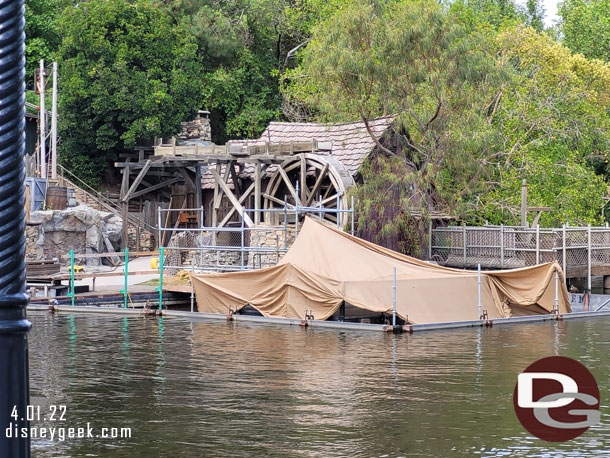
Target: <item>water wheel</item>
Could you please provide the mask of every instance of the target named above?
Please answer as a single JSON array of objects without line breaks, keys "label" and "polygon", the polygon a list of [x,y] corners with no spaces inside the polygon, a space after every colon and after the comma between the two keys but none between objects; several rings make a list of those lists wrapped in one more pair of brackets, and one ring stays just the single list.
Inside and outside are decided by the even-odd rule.
[{"label": "water wheel", "polygon": [[[285,201],[289,209],[293,209],[298,201],[299,207],[307,207],[336,209],[338,200],[340,209],[349,209],[346,192],[355,183],[351,175],[344,165],[332,156],[307,153],[301,153],[279,165],[270,178],[264,198],[264,209],[283,209]],[[283,221],[283,214],[268,212],[267,220],[278,224]],[[333,223],[337,222],[336,213],[324,213],[323,218]],[[341,214],[340,224],[344,225],[347,221],[347,214]]]}]

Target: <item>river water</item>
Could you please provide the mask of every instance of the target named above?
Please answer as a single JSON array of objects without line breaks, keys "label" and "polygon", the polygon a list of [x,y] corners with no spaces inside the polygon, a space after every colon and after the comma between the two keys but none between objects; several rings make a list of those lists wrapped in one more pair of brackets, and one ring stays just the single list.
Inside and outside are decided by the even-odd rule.
[{"label": "river water", "polygon": [[[582,320],[401,335],[240,324],[192,322],[175,319],[130,318],[88,315],[29,314],[34,326],[30,334],[31,404],[41,406],[42,416],[32,426],[90,426],[97,432],[102,428],[132,428],[131,439],[32,439],[33,457],[211,457],[215,456],[376,457],[415,456],[445,457],[550,456],[610,456],[610,319]],[[550,444],[533,438],[520,426],[511,404],[517,374],[535,360],[552,354],[576,358],[590,369],[598,381],[602,398],[602,422],[579,438],[564,444]],[[49,420],[48,411],[55,405],[67,406],[63,422]]]}]

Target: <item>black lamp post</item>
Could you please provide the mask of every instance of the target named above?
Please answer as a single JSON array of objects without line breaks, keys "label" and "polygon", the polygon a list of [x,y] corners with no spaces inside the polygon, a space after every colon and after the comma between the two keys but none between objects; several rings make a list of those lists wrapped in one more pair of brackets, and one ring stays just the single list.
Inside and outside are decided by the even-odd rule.
[{"label": "black lamp post", "polygon": [[[0,458],[30,457],[30,438],[21,437],[22,428],[28,428],[26,407],[29,401],[28,357],[27,334],[31,326],[26,317],[26,308],[29,298],[26,293],[25,274],[25,197],[24,180],[25,176],[24,161],[25,89],[24,85],[25,69],[24,0],[0,0]],[[14,427],[18,433],[15,438]]]}]

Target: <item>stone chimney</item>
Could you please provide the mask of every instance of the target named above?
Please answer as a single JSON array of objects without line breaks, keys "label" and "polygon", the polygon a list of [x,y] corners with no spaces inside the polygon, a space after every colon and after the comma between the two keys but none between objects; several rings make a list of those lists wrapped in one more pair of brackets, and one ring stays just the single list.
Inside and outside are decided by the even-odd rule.
[{"label": "stone chimney", "polygon": [[181,133],[177,136],[178,140],[186,140],[199,139],[209,141],[211,141],[211,128],[209,116],[210,115],[209,111],[199,110],[195,119],[191,121],[181,123],[182,129]]}]

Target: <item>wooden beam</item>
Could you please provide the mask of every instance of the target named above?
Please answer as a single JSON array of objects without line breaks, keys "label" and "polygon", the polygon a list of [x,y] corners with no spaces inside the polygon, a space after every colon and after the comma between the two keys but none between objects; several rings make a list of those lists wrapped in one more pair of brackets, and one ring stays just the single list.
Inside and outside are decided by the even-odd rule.
[{"label": "wooden beam", "polygon": [[128,203],[126,202],[122,202],[122,214],[123,218],[122,241],[122,248],[124,249],[128,247],[128,211],[129,213],[128,207]]},{"label": "wooden beam", "polygon": [[[242,204],[252,192],[255,186],[255,183],[252,183],[239,198],[238,203]],[[223,219],[218,225],[218,227],[224,227],[224,226],[230,219],[237,210],[235,207],[232,207],[227,214]]]},{"label": "wooden beam", "polygon": [[[179,211],[172,231],[168,240],[167,239],[167,243],[171,242],[171,239],[180,223],[180,216],[182,212],[183,211]],[[187,202],[186,195],[181,206],[180,210],[181,210],[185,209],[187,205]]]},{"label": "wooden beam", "polygon": [[261,216],[259,211],[261,207],[261,164],[257,162],[255,165],[254,182],[255,188],[254,209],[255,207],[254,220],[255,225],[259,225],[261,221],[260,220],[260,216]]},{"label": "wooden beam", "polygon": [[127,192],[129,185],[129,175],[130,171],[129,167],[125,167],[122,171],[122,182],[120,192],[120,198],[122,198]]},{"label": "wooden beam", "polygon": [[307,165],[305,155],[301,153],[300,164],[300,181],[301,179],[300,186],[300,200],[301,206],[307,200],[308,192],[306,180],[307,169]]},{"label": "wooden beam", "polygon": [[254,224],[253,222],[247,214],[245,214],[243,207],[230,189],[226,182],[225,182],[217,171],[215,171],[214,174],[216,181],[220,187],[236,209],[243,218],[245,223],[248,227],[252,227]]},{"label": "wooden beam", "polygon": [[[284,206],[285,202],[277,198],[266,193],[264,193],[262,197],[273,202],[278,203],[282,207]],[[287,207],[287,208],[292,209],[296,208],[295,205],[288,203],[286,203]]]},{"label": "wooden beam", "polygon": [[[196,165],[206,165],[218,163],[223,164],[233,162],[248,164],[258,162],[279,164],[295,157],[289,154],[275,155],[266,155],[262,154],[253,156],[243,157],[221,155],[205,156],[207,157],[197,156],[181,156],[175,157],[149,156],[148,159],[153,161],[151,167],[152,168],[187,167],[193,167]],[[135,169],[144,168],[145,162],[138,162],[116,161],[113,165],[118,168],[129,167]]]},{"label": "wooden beam", "polygon": [[327,174],[329,168],[329,164],[327,163],[326,162],[311,191],[311,192],[308,197],[304,206],[309,206],[321,187],[323,181]]},{"label": "wooden beam", "polygon": [[150,177],[169,178],[173,178],[177,175],[175,173],[162,171],[152,169],[148,171],[147,176]]},{"label": "wooden beam", "polygon": [[236,164],[232,163],[228,166],[230,168],[230,172],[234,188],[235,193],[237,197],[240,197],[241,193],[241,188],[240,188],[237,174],[235,170],[235,165]]},{"label": "wooden beam", "polygon": [[295,201],[295,203],[298,201],[296,192],[289,178],[284,169],[280,166],[279,168],[278,166],[278,170],[289,191],[293,197]]},{"label": "wooden beam", "polygon": [[[220,204],[220,200],[221,196],[219,188],[218,180],[215,180],[214,188],[214,192],[212,204],[212,208],[211,223],[212,227],[216,227],[217,223],[218,213],[218,209]],[[221,168],[221,164],[217,163],[216,166],[215,175],[220,175]],[[216,238],[216,232],[213,232],[212,238],[212,242],[215,246]]]},{"label": "wooden beam", "polygon": [[[164,229],[162,233],[161,242],[161,246],[164,246],[164,244],[166,237],[166,232],[168,225],[169,220],[171,211],[166,211],[166,216],[165,221],[163,227]],[[172,210],[173,196],[170,196],[170,201],[169,203],[168,210]]]},{"label": "wooden beam", "polygon": [[183,177],[186,184],[191,190],[196,191],[195,183],[194,182],[188,171],[183,167],[177,167],[178,171],[180,172]]},{"label": "wooden beam", "polygon": [[156,191],[163,188],[171,185],[181,180],[181,178],[172,178],[172,179],[164,181],[154,185],[150,185],[150,186],[146,188],[133,193],[131,196],[131,199],[141,196],[148,193]]},{"label": "wooden beam", "polygon": [[[218,196],[215,196],[214,201],[214,209],[219,209],[223,193],[222,189],[220,189],[218,193]],[[229,172],[230,174],[229,165],[228,165],[226,166],[225,167],[225,171],[223,175],[223,178],[225,182],[228,180]],[[221,169],[220,164],[217,164],[216,172],[217,171],[220,176],[220,171]],[[215,183],[215,191],[216,193],[216,189],[217,183]]]},{"label": "wooden beam", "polygon": [[122,202],[127,202],[131,199],[131,195],[135,192],[137,188],[150,168],[152,161],[148,160],[138,175],[125,195],[121,199]]},{"label": "wooden beam", "polygon": [[[202,196],[201,173],[201,166],[195,166],[195,186],[194,190],[195,194],[195,208],[202,208]],[[203,225],[203,221],[199,221],[199,226],[202,227]],[[198,211],[198,213],[198,220],[202,217]]]},{"label": "wooden beam", "polygon": [[[323,208],[327,203],[335,202],[335,204],[337,199],[336,194],[322,200],[321,204]],[[320,206],[320,202],[316,201],[313,206],[315,207],[319,207]],[[340,194],[340,198],[342,195],[343,194]]]}]

